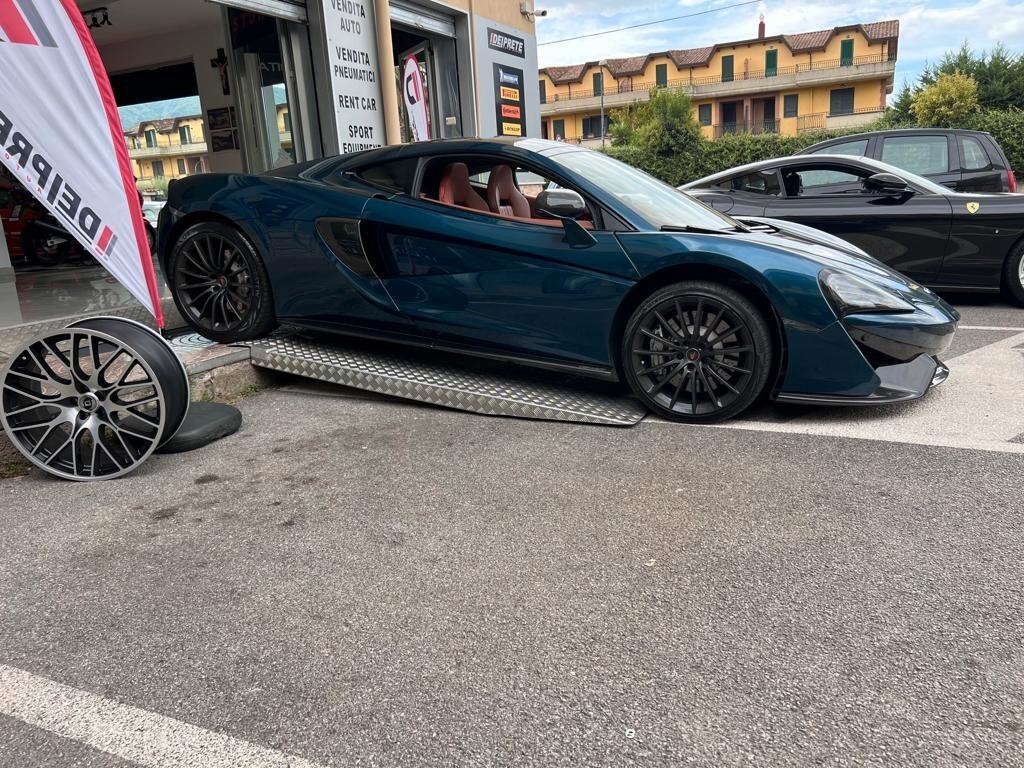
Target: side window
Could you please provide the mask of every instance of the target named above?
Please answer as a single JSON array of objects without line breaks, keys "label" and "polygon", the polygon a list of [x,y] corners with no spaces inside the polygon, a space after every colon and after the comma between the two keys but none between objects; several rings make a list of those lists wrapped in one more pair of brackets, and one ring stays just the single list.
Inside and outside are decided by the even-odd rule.
[{"label": "side window", "polygon": [[712,119],[712,104],[700,104],[698,107],[698,121],[701,126],[707,126],[711,125]]},{"label": "side window", "polygon": [[852,156],[865,156],[867,151],[868,139],[862,139],[834,144],[814,151],[815,153],[845,155]]},{"label": "side window", "polygon": [[881,161],[920,175],[946,174],[950,170],[948,140],[943,134],[933,136],[891,136],[883,139]]},{"label": "side window", "polygon": [[362,168],[356,172],[357,177],[369,184],[385,191],[398,193],[411,194],[418,162],[418,158],[405,158]]},{"label": "side window", "polygon": [[656,80],[656,87],[661,88],[667,87],[668,81],[667,64],[657,64],[655,68]]},{"label": "side window", "polygon": [[721,185],[721,189],[758,195],[780,196],[781,190],[777,172],[772,171],[764,173],[758,172],[732,178]]},{"label": "side window", "polygon": [[822,167],[805,166],[799,168],[789,169],[784,172],[784,183],[787,195],[791,197],[810,197],[822,195],[847,194],[860,193],[863,188],[861,175],[848,171],[826,166]]},{"label": "side window", "polygon": [[959,143],[963,170],[981,170],[990,168],[992,164],[982,144],[975,138],[968,136],[960,136]]}]

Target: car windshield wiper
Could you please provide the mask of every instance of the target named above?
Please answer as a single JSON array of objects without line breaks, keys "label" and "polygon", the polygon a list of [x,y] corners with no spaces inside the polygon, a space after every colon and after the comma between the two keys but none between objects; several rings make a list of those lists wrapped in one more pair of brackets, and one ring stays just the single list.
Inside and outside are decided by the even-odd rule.
[{"label": "car windshield wiper", "polygon": [[745,228],[740,226],[721,229],[708,228],[691,225],[662,225],[659,231],[668,232],[685,232],[709,234],[727,234],[735,232],[743,232],[750,231]]}]

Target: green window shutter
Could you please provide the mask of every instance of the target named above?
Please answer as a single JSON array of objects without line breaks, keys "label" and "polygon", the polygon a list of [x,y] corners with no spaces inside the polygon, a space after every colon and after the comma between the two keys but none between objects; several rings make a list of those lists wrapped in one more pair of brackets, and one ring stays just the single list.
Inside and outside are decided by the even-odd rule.
[{"label": "green window shutter", "polygon": [[540,79],[539,84],[539,99],[541,104],[546,103],[546,81]]},{"label": "green window shutter", "polygon": [[765,56],[765,77],[773,77],[777,75],[778,50],[767,50]]},{"label": "green window shutter", "polygon": [[599,72],[593,74],[593,95],[598,96],[603,93],[603,73]]},{"label": "green window shutter", "polygon": [[722,56],[722,74],[721,78],[722,82],[731,82],[734,78],[734,58],[732,55]]},{"label": "green window shutter", "polygon": [[851,66],[854,62],[854,40],[851,39],[841,41],[841,66]]},{"label": "green window shutter", "polygon": [[656,87],[661,88],[667,88],[667,64],[658,64],[656,67]]},{"label": "green window shutter", "polygon": [[784,105],[783,116],[787,118],[799,116],[799,94],[788,94],[784,96]]}]

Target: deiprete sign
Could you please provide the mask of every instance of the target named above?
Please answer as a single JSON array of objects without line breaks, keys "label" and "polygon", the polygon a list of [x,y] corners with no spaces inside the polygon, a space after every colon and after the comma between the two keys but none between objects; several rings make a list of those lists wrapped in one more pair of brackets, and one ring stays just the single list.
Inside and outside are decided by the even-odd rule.
[{"label": "deiprete sign", "polygon": [[386,142],[377,57],[375,23],[372,0],[322,0],[327,52],[330,69],[330,84],[339,150],[342,154],[361,150],[382,147]]},{"label": "deiprete sign", "polygon": [[493,66],[496,101],[496,115],[497,135],[502,136],[524,136],[526,128],[526,115],[524,93],[524,70],[495,62]]},{"label": "deiprete sign", "polygon": [[526,44],[524,39],[501,31],[488,26],[487,33],[488,47],[495,50],[521,58],[525,58],[525,52]]}]

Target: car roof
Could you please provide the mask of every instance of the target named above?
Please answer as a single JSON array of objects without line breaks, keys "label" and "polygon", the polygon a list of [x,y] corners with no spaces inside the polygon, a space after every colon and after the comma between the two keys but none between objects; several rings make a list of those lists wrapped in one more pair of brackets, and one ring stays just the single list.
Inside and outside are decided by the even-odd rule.
[{"label": "car roof", "polygon": [[791,165],[808,163],[833,162],[846,165],[853,165],[873,170],[879,170],[876,166],[881,164],[876,161],[852,155],[819,153],[812,155],[794,155],[760,161],[739,166],[707,176],[681,186],[682,189],[698,189],[719,181],[768,169],[783,168]]},{"label": "car roof", "polygon": [[816,147],[867,139],[874,137],[927,135],[943,134],[960,135],[990,136],[990,132],[971,129],[929,128],[899,128],[849,134],[821,141],[805,148],[800,152],[807,152]]},{"label": "car roof", "polygon": [[524,137],[500,137],[494,138],[464,137],[432,140],[394,145],[347,154],[340,157],[343,167],[353,167],[383,162],[393,159],[468,153],[473,154],[484,154],[491,152],[502,154],[513,154],[528,153],[550,155],[570,152],[589,151],[578,146],[550,140]]}]

